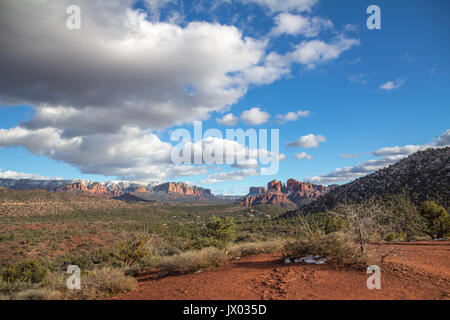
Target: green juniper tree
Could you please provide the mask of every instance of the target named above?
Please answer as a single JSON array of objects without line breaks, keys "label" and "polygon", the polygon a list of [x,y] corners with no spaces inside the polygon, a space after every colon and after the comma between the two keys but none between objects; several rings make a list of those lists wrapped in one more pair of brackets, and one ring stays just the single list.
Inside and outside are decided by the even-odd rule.
[{"label": "green juniper tree", "polygon": [[421,206],[420,211],[421,215],[426,219],[426,229],[423,231],[435,239],[444,237],[448,233],[450,232],[450,216],[445,208],[433,201],[424,201]]}]

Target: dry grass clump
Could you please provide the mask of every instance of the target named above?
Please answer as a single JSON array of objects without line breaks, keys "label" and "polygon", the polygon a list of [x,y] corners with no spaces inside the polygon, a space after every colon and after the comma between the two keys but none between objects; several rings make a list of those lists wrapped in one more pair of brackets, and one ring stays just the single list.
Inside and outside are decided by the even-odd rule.
[{"label": "dry grass clump", "polygon": [[209,247],[199,250],[191,251],[168,257],[163,257],[159,267],[162,270],[169,273],[187,273],[194,272],[199,270],[203,270],[221,266],[227,264],[228,258],[225,251],[213,247]]},{"label": "dry grass clump", "polygon": [[50,274],[44,281],[37,283],[26,281],[23,278],[15,281],[0,281],[0,300],[58,300],[62,298],[65,287],[62,284],[62,276],[56,276],[56,274]]},{"label": "dry grass clump", "polygon": [[74,290],[67,293],[68,298],[82,299],[86,300],[106,297],[128,291],[132,290],[136,287],[137,280],[130,276],[125,275],[123,269],[116,269],[108,267],[104,267],[106,268],[93,270],[89,275],[81,278],[81,290]]},{"label": "dry grass clump", "polygon": [[66,284],[66,279],[67,275],[64,273],[55,273],[50,275],[49,279],[45,283],[37,284],[21,282],[10,283],[2,282],[0,288],[0,300],[49,300],[72,299],[81,299],[86,300],[102,298],[117,294],[134,289],[137,282],[135,278],[124,274],[124,270],[115,268],[106,267],[102,269],[96,269],[87,275],[81,277],[81,290],[68,290]]},{"label": "dry grass clump", "polygon": [[59,300],[62,298],[62,294],[60,291],[51,289],[43,288],[38,288],[34,289],[29,289],[15,293],[11,294],[8,298],[12,300]]},{"label": "dry grass clump", "polygon": [[362,266],[367,264],[367,257],[359,254],[358,247],[353,240],[343,233],[338,232],[325,235],[324,233],[318,232],[314,234],[310,234],[306,237],[300,238],[296,240],[287,242],[284,247],[285,255],[286,257],[295,258],[302,258],[308,256],[317,256],[321,258],[325,258],[327,263],[344,266],[354,265],[355,266]]},{"label": "dry grass clump", "polygon": [[272,240],[270,241],[245,243],[232,245],[228,250],[228,255],[232,257],[240,257],[257,254],[266,253],[274,253],[281,252],[285,244],[285,240]]},{"label": "dry grass clump", "polygon": [[225,249],[221,250],[214,247],[209,247],[198,250],[185,252],[177,255],[161,257],[161,260],[158,267],[162,272],[183,274],[209,269],[222,266],[227,264],[230,258],[239,257],[255,254],[264,253],[281,252],[285,241],[279,240],[274,240],[272,241],[238,244],[233,245]]}]

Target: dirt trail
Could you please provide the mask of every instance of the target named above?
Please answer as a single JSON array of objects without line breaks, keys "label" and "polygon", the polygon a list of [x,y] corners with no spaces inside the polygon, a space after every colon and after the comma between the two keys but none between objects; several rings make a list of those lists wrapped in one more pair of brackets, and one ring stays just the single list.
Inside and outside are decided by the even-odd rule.
[{"label": "dirt trail", "polygon": [[133,291],[114,298],[115,299],[208,300],[212,299],[223,300],[233,299],[252,300],[288,299],[292,300],[309,299],[450,299],[450,242],[409,242],[392,245],[383,245],[380,249],[384,251],[395,249],[396,255],[387,258],[387,265],[382,273],[380,290],[369,290],[366,286],[367,275],[364,270],[340,269],[324,265],[284,264],[280,259],[281,255],[259,255],[235,260],[228,266],[200,273],[177,276],[170,276],[153,280],[154,274],[149,274],[138,278],[139,282],[138,287]]}]

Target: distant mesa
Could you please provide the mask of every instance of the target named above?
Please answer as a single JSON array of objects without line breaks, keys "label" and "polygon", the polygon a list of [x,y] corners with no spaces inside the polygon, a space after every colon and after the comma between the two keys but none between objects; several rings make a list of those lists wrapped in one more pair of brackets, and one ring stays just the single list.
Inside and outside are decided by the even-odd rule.
[{"label": "distant mesa", "polygon": [[311,183],[306,183],[293,179],[289,179],[285,185],[281,181],[275,180],[268,183],[267,188],[263,187],[250,187],[249,192],[246,196],[239,201],[240,204],[247,207],[252,207],[263,204],[269,204],[289,208],[304,204],[321,196],[328,192],[331,188],[320,185],[316,185]]},{"label": "distant mesa", "polygon": [[75,195],[82,195],[93,196],[103,198],[111,198],[126,201],[141,201],[150,202],[161,201],[165,202],[190,201],[223,201],[228,200],[224,197],[215,197],[209,189],[205,189],[197,186],[191,186],[182,182],[169,182],[155,186],[124,182],[108,182],[102,183],[84,180],[58,180],[0,179],[0,187],[13,190],[42,190],[52,192],[65,193]]},{"label": "distant mesa", "polygon": [[105,187],[99,183],[93,183],[86,186],[81,182],[77,182],[73,183],[70,183],[56,189],[56,192],[60,192],[73,194],[80,195],[89,195],[103,197],[107,198],[110,197],[119,196],[119,193],[112,190],[110,191]]},{"label": "distant mesa", "polygon": [[172,182],[168,182],[154,187],[153,190],[155,192],[164,192],[170,194],[179,194],[185,196],[194,196],[202,198],[209,198],[214,196],[209,189],[206,189],[195,186],[191,186],[185,183],[181,182],[177,183]]}]

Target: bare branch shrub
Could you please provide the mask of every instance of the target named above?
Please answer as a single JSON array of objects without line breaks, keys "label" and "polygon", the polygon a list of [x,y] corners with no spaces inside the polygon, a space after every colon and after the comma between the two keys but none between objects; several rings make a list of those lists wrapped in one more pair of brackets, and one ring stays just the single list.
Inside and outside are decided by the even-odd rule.
[{"label": "bare branch shrub", "polygon": [[361,256],[363,256],[366,252],[367,244],[374,240],[380,241],[385,233],[392,228],[391,224],[392,218],[391,210],[380,202],[371,199],[360,203],[348,203],[337,206],[334,211],[335,214],[344,218],[348,221],[349,225],[348,226],[349,230],[354,237],[356,243],[358,244]]}]

